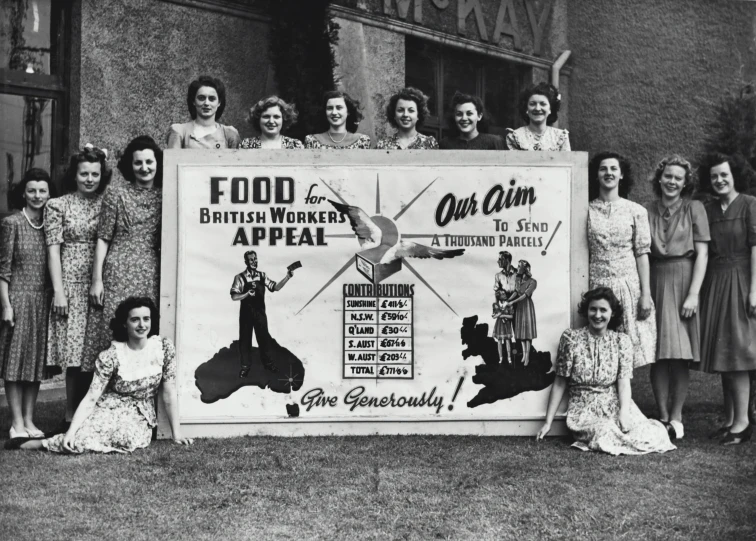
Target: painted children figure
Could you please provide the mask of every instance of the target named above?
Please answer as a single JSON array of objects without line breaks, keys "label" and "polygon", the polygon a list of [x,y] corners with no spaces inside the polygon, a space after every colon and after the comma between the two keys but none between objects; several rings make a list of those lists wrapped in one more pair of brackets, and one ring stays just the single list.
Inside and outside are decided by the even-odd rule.
[{"label": "painted children figure", "polygon": [[504,363],[502,345],[506,344],[507,360],[508,365],[512,363],[511,356],[511,341],[513,334],[512,320],[514,317],[514,310],[512,306],[503,299],[498,299],[492,304],[493,313],[492,317],[496,320],[492,336],[497,343],[497,346],[500,362]]}]

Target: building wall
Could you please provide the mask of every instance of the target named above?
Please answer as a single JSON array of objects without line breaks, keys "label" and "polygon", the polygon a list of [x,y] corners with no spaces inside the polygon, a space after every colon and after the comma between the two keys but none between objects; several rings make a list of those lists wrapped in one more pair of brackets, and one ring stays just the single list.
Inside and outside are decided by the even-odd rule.
[{"label": "building wall", "polygon": [[80,126],[79,146],[88,142],[111,149],[122,150],[131,138],[141,134],[152,135],[160,144],[164,143],[171,123],[190,120],[186,104],[186,91],[189,81],[205,73],[220,78],[227,86],[227,106],[220,122],[235,126],[243,136],[253,135],[245,120],[249,106],[274,89],[268,54],[268,24],[262,21],[154,0],[100,0],[81,3],[81,63],[78,89],[71,101],[77,105]]},{"label": "building wall", "polygon": [[646,179],[659,159],[667,153],[676,152],[693,159],[699,154],[708,121],[713,117],[713,108],[726,93],[737,93],[743,83],[753,81],[756,74],[756,2],[692,0],[625,0],[611,4],[598,0],[569,0],[568,35],[569,45],[573,52],[570,97],[570,130],[573,149],[595,152],[605,149],[615,150],[630,157],[635,169],[636,187],[631,194],[632,199],[646,201],[653,197]]}]

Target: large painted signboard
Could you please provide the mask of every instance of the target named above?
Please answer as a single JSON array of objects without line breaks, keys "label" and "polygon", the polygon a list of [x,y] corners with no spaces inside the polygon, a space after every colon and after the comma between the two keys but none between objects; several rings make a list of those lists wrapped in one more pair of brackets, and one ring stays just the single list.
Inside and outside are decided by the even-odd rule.
[{"label": "large painted signboard", "polygon": [[187,435],[276,434],[445,433],[515,434],[534,433],[545,413],[557,344],[562,331],[576,322],[575,306],[587,285],[587,251],[585,241],[587,158],[583,153],[311,151],[166,152],[165,166],[161,317],[161,333],[176,339],[180,421]]}]

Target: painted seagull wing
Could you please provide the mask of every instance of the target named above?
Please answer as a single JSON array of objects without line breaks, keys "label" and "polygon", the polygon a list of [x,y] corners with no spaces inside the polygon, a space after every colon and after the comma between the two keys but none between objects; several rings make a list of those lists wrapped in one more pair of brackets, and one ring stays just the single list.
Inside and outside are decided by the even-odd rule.
[{"label": "painted seagull wing", "polygon": [[347,215],[353,230],[357,236],[361,246],[365,250],[374,248],[380,245],[382,238],[382,231],[362,209],[358,207],[343,204],[330,200],[328,201],[340,212]]},{"label": "painted seagull wing", "polygon": [[460,256],[464,253],[465,249],[458,249],[446,250],[430,247],[412,242],[402,240],[387,251],[381,259],[380,263],[388,263],[396,259],[406,257],[444,259]]}]

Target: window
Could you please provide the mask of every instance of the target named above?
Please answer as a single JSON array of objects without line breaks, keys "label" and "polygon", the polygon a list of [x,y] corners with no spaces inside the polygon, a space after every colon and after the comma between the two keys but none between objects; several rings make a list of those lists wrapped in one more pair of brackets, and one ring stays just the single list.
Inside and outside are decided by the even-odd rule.
[{"label": "window", "polygon": [[63,163],[67,144],[67,99],[68,95],[66,35],[70,14],[68,3],[54,0],[4,0],[0,5],[0,122],[0,213],[9,212],[8,197],[12,186],[19,181],[28,168],[38,167],[48,170],[55,181],[57,167]]},{"label": "window", "polygon": [[503,60],[439,45],[408,36],[406,40],[406,85],[416,87],[430,96],[429,106],[431,113],[421,131],[439,139],[451,135],[448,114],[449,102],[456,91],[479,96],[483,100],[487,113],[487,132],[505,136],[505,128],[517,128],[522,122],[517,110],[517,103],[521,89],[532,77],[531,67]]}]

